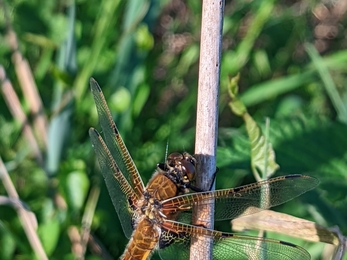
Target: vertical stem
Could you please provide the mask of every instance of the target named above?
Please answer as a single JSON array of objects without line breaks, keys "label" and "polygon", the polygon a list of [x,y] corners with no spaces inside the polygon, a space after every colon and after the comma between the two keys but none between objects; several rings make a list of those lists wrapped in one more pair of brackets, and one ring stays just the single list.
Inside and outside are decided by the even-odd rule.
[{"label": "vertical stem", "polygon": [[[28,240],[37,258],[41,260],[49,260],[43,248],[43,246],[34,227],[33,223],[32,218],[28,212],[22,207],[19,207],[16,209],[24,230]],[[10,178],[6,168],[0,156],[0,180],[3,184],[10,198],[17,199],[15,200],[19,201],[19,196]]]},{"label": "vertical stem", "polygon": [[[218,106],[219,86],[222,32],[224,5],[224,0],[204,0],[202,8],[201,42],[200,49],[199,80],[198,89],[197,115],[196,131],[195,154],[198,162],[197,167],[197,177],[196,175],[197,186],[203,190],[209,190],[216,170],[216,153],[218,122]],[[192,241],[190,259],[212,259],[212,254],[211,241],[205,238],[201,237]],[[197,225],[201,225],[208,228],[213,228],[213,224],[214,220],[213,216],[214,210],[213,203],[207,207],[205,206],[195,210],[193,223]]]}]

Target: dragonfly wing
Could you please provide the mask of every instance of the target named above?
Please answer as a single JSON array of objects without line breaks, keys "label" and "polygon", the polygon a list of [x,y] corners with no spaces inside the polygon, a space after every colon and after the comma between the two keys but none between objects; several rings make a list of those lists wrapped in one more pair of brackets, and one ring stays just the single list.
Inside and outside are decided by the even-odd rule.
[{"label": "dragonfly wing", "polygon": [[130,238],[133,232],[131,204],[137,199],[137,197],[133,189],[118,167],[111,154],[108,148],[99,134],[95,129],[91,128],[89,131],[90,138],[102,172],[108,190],[112,201],[115,208],[119,217],[123,230],[127,238]]},{"label": "dragonfly wing", "polygon": [[101,127],[103,131],[106,144],[116,162],[118,167],[124,175],[138,196],[139,197],[142,195],[144,188],[143,182],[135,165],[114,122],[101,89],[97,82],[93,79],[90,79],[90,85],[91,89],[96,106]]},{"label": "dragonfly wing", "polygon": [[[210,238],[212,245],[213,260],[225,260],[229,259],[238,260],[258,260],[260,259],[275,260],[279,259],[284,260],[310,260],[310,255],[306,250],[293,244],[277,240],[246,236],[220,232],[195,226],[183,224],[173,221],[166,221],[163,224],[160,242],[161,249],[159,250],[159,254],[162,259],[171,260],[178,260],[189,259],[190,247],[191,243],[197,239],[206,238]],[[207,248],[201,248],[202,252],[207,252]]]},{"label": "dragonfly wing", "polygon": [[173,211],[187,211],[191,212],[193,206],[198,205],[205,205],[214,202],[215,204],[215,211],[214,220],[223,220],[232,219],[251,214],[279,205],[292,199],[316,187],[319,182],[316,178],[299,174],[297,175],[291,175],[283,176],[231,189],[218,190],[209,192],[193,193],[179,196],[163,201],[163,210],[171,209]]}]

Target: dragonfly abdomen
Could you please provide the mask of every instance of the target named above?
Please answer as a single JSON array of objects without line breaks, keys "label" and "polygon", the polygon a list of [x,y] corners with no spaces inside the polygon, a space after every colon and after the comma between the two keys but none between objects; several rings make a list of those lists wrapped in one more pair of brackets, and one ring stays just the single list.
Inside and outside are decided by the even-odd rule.
[{"label": "dragonfly abdomen", "polygon": [[138,224],[123,254],[120,259],[123,260],[144,260],[149,259],[149,257],[157,245],[160,235],[160,229],[150,221],[144,217]]}]

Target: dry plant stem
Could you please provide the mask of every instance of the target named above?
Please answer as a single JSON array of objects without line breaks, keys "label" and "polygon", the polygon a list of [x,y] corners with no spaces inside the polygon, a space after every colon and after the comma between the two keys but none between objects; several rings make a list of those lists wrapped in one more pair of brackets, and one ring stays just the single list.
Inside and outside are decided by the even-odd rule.
[{"label": "dry plant stem", "polygon": [[[202,7],[202,15],[201,38],[200,53],[199,76],[198,92],[197,113],[195,152],[198,161],[197,168],[197,186],[203,190],[209,190],[216,170],[216,152],[218,121],[218,106],[219,86],[220,66],[221,48],[224,1],[204,0]],[[211,240],[204,238],[200,238],[192,241],[190,259],[212,259],[212,253]],[[212,203],[210,207],[195,209],[193,222],[198,225],[202,225],[209,228],[213,228],[213,216],[214,208]]]},{"label": "dry plant stem", "polygon": [[[37,234],[32,224],[32,220],[31,220],[30,216],[26,210],[20,207],[19,206],[16,210],[20,219],[29,242],[35,253],[38,258],[39,259],[43,260],[48,259]],[[0,179],[1,179],[6,190],[9,196],[10,197],[19,200],[19,197],[17,192],[11,180],[4,164],[0,156]]]},{"label": "dry plant stem", "polygon": [[[18,199],[16,199],[11,197],[1,196],[0,194],[0,205],[7,205],[13,207],[17,212],[19,208],[27,212],[27,218],[29,219],[30,223],[31,226],[35,229],[37,229],[38,225],[38,223],[35,215],[33,212],[29,211],[29,207],[23,202]],[[0,178],[1,181],[1,176]],[[0,174],[1,175],[1,172]]]},{"label": "dry plant stem", "polygon": [[99,198],[100,192],[100,188],[97,186],[93,186],[89,195],[89,196],[83,217],[82,222],[81,238],[82,254],[84,255],[86,250],[87,244],[89,240],[90,233],[90,229],[92,222],[93,217],[95,213],[95,209]]},{"label": "dry plant stem", "polygon": [[337,231],[332,231],[311,221],[306,220],[295,217],[287,214],[276,212],[269,210],[265,210],[254,214],[234,219],[230,222],[232,222],[233,231],[256,230],[262,229],[271,232],[273,232],[299,238],[307,241],[316,242],[320,242],[332,244],[338,246],[344,238],[343,237],[339,239]]},{"label": "dry plant stem", "polygon": [[339,242],[333,255],[332,260],[338,260],[343,259],[346,253],[347,247],[347,237],[346,237],[341,233],[340,229],[336,226],[334,227],[328,229],[328,230],[336,235],[339,241]]},{"label": "dry plant stem", "polygon": [[81,243],[81,237],[77,227],[75,226],[70,226],[68,230],[68,234],[71,244],[71,252],[73,253],[74,257],[74,259],[79,260],[84,260],[84,256]]},{"label": "dry plant stem", "polygon": [[12,85],[6,76],[4,68],[0,64],[0,81],[3,83],[1,88],[3,95],[4,99],[11,113],[15,119],[19,120],[19,121],[23,127],[23,133],[29,144],[36,158],[40,165],[43,165],[43,158],[37,142],[33,133],[32,129],[28,123],[28,120],[22,108],[18,97],[14,90]]},{"label": "dry plant stem", "polygon": [[72,247],[72,251],[75,259],[81,260],[85,259],[85,255],[87,244],[90,240],[90,233],[92,221],[95,211],[96,206],[100,195],[100,190],[98,186],[93,186],[89,195],[82,220],[82,226],[81,233],[79,233],[77,227],[73,226],[70,227],[68,232]]},{"label": "dry plant stem", "polygon": [[2,7],[5,15],[6,28],[7,32],[6,38],[9,45],[13,52],[12,57],[12,61],[15,67],[16,74],[23,92],[26,99],[30,105],[31,112],[34,116],[34,127],[37,132],[37,136],[39,139],[40,143],[46,147],[47,145],[47,120],[44,114],[43,104],[39,94],[29,65],[27,61],[23,56],[19,50],[19,46],[17,38],[15,33],[11,25],[6,6],[1,0],[0,2]]}]

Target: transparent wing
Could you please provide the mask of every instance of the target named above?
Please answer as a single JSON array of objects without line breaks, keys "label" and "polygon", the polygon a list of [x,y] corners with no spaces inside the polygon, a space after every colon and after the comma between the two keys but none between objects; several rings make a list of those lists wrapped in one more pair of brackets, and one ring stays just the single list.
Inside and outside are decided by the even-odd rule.
[{"label": "transparent wing", "polygon": [[118,167],[105,143],[99,134],[94,128],[90,128],[89,133],[92,144],[100,166],[101,171],[103,176],[112,201],[118,215],[124,232],[126,237],[130,238],[132,234],[133,230],[132,223],[132,216],[131,205],[137,200],[137,196],[128,181],[124,176]]},{"label": "transparent wing", "polygon": [[299,175],[290,175],[273,178],[268,180],[234,188],[207,192],[195,193],[187,194],[179,196],[163,201],[163,212],[191,212],[193,206],[198,205],[205,205],[214,202],[215,204],[214,220],[220,220],[233,219],[242,216],[251,214],[279,205],[292,199],[312,189],[318,185],[319,181],[313,177],[297,174]]},{"label": "transparent wing", "polygon": [[[225,233],[190,225],[180,223],[173,221],[164,221],[162,229],[162,234],[160,240],[160,245],[159,255],[164,260],[184,260],[189,259],[190,247],[192,241],[203,238],[210,238],[212,245],[213,260],[225,260],[229,259],[238,260],[257,260],[261,259],[272,260],[299,260],[310,260],[310,255],[306,250],[293,244],[277,240],[238,235],[229,233]],[[201,247],[200,249],[206,252],[206,248]]]},{"label": "transparent wing", "polygon": [[142,195],[144,190],[144,186],[141,178],[135,164],[134,163],[114,122],[107,104],[100,87],[96,81],[91,77],[90,84],[91,90],[93,95],[97,110],[99,118],[100,124],[102,128],[106,144],[114,159],[118,167],[133,188],[138,197],[138,198]]}]

